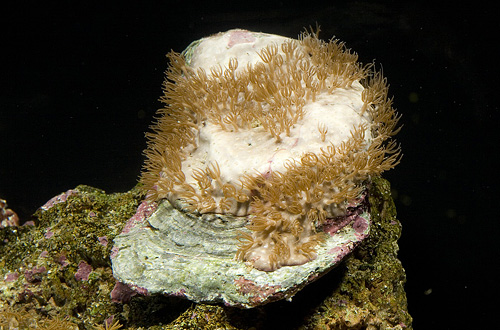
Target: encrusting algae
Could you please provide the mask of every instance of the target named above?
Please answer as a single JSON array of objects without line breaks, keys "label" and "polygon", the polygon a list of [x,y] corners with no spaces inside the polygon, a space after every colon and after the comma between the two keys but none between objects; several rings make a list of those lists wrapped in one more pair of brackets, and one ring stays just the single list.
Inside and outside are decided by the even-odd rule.
[{"label": "encrusting algae", "polygon": [[[197,214],[213,213],[252,217],[248,227],[252,234],[242,233],[241,245],[236,257],[250,263],[257,269],[271,271],[287,265],[302,264],[315,258],[315,248],[325,234],[316,230],[327,219],[344,213],[348,203],[364,191],[363,181],[399,164],[400,149],[392,138],[398,131],[397,125],[399,118],[388,95],[388,84],[381,72],[374,71],[373,64],[364,65],[356,61],[358,57],[337,40],[321,41],[316,33],[305,32],[297,40],[268,35],[269,41],[263,41],[256,61],[247,53],[231,57],[221,66],[220,59],[204,59],[202,53],[168,53],[170,64],[164,85],[163,108],[158,111],[159,116],[148,138],[147,159],[141,179],[149,193],[149,200],[166,199],[185,211]],[[254,42],[256,38],[250,31],[232,30],[229,43],[235,50],[237,45]]]}]

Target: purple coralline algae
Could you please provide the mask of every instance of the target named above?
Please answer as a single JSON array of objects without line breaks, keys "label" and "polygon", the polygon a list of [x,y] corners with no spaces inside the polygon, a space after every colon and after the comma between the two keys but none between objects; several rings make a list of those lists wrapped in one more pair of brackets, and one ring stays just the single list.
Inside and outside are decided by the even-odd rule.
[{"label": "purple coralline algae", "polygon": [[17,226],[21,223],[20,222],[18,215],[11,209],[7,208],[7,204],[6,200],[0,199],[0,228],[7,227],[12,227]]}]

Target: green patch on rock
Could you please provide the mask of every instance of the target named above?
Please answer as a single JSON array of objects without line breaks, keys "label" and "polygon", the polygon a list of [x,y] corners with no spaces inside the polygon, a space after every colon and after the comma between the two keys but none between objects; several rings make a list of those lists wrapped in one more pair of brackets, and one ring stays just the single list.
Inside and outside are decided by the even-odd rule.
[{"label": "green patch on rock", "polygon": [[331,296],[327,297],[311,316],[307,325],[302,329],[412,329],[412,319],[408,312],[406,296],[404,285],[406,278],[405,272],[397,256],[398,248],[397,241],[400,237],[402,228],[401,224],[396,218],[396,209],[391,195],[389,182],[381,178],[373,178],[369,196],[373,226],[369,237],[345,261],[341,283],[336,287]]},{"label": "green patch on rock", "polygon": [[124,224],[134,213],[140,201],[144,197],[139,189],[135,188],[125,193],[106,194],[103,190],[81,185],[71,191],[66,200],[58,203],[45,210],[41,208],[33,214],[34,226],[10,227],[0,229],[0,280],[0,314],[29,312],[34,322],[59,317],[79,325],[81,329],[94,329],[93,324],[100,324],[107,318],[122,311],[122,306],[110,302],[110,293],[115,283],[111,270],[109,257],[113,239],[121,230]]}]

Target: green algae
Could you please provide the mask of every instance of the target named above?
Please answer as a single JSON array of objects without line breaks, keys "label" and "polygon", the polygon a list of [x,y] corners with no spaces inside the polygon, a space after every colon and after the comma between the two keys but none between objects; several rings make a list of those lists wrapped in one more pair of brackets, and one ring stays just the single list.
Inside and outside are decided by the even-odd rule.
[{"label": "green algae", "polygon": [[369,195],[374,226],[370,235],[357,250],[346,259],[344,266],[342,280],[330,296],[325,299],[321,305],[317,307],[302,329],[412,329],[412,319],[408,312],[406,296],[404,285],[406,278],[405,272],[397,256],[398,249],[397,240],[401,237],[402,224],[396,219],[396,209],[391,195],[389,182],[381,178],[373,178]]},{"label": "green algae", "polygon": [[[81,185],[74,189],[64,202],[56,204],[47,210],[38,209],[33,216],[34,226],[11,227],[0,229],[0,263],[1,267],[0,279],[6,279],[9,273],[11,281],[1,281],[0,312],[8,310],[12,312],[35,311],[40,320],[49,317],[59,316],[79,325],[81,329],[94,329],[91,325],[101,323],[109,316],[121,312],[122,307],[110,302],[110,293],[114,285],[109,256],[111,251],[113,238],[120,232],[126,220],[134,214],[139,202],[144,197],[139,189],[135,188],[126,193],[106,194],[103,190]],[[75,277],[81,262],[92,266],[92,272],[84,273],[84,279]]]},{"label": "green algae", "polygon": [[[38,210],[34,215],[35,226],[0,228],[0,315],[23,315],[39,325],[52,319],[59,319],[84,329],[94,329],[112,315],[129,329],[262,329],[275,328],[298,329],[412,329],[412,320],[407,310],[406,295],[404,291],[405,275],[403,267],[397,257],[398,248],[397,241],[401,234],[401,224],[396,218],[396,210],[390,194],[390,184],[384,179],[374,177],[370,189],[370,200],[373,223],[370,235],[342,264],[318,281],[309,285],[295,296],[292,302],[283,301],[248,310],[243,310],[217,305],[195,304],[173,297],[135,295],[129,303],[118,304],[111,302],[110,293],[115,284],[109,258],[113,238],[118,234],[144,197],[140,189],[136,187],[127,193],[107,194],[101,190],[86,186],[77,186],[76,193],[46,211]],[[77,280],[75,276],[82,261],[91,266],[93,270],[83,279]],[[103,236],[107,239],[108,245],[103,245]],[[14,273],[18,275],[17,279],[11,280]],[[9,273],[11,279],[6,281]]]}]

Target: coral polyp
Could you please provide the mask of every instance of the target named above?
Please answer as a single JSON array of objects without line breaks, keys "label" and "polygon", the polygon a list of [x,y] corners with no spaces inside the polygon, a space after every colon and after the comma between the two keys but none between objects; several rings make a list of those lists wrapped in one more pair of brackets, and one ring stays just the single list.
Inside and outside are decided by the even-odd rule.
[{"label": "coral polyp", "polygon": [[161,100],[164,107],[158,111],[158,119],[148,137],[147,159],[141,179],[152,201],[168,200],[180,210],[197,215],[216,214],[248,218],[247,231],[241,231],[239,248],[235,257],[260,270],[273,271],[283,266],[300,265],[317,258],[316,248],[327,236],[321,229],[327,220],[346,214],[347,206],[364,192],[366,180],[394,167],[400,160],[400,149],[392,138],[397,132],[398,116],[388,95],[387,81],[371,64],[363,65],[357,61],[357,56],[337,40],[321,41],[315,33],[303,33],[298,40],[242,30],[231,30],[194,43],[182,54],[171,52],[168,56],[170,63]]}]

